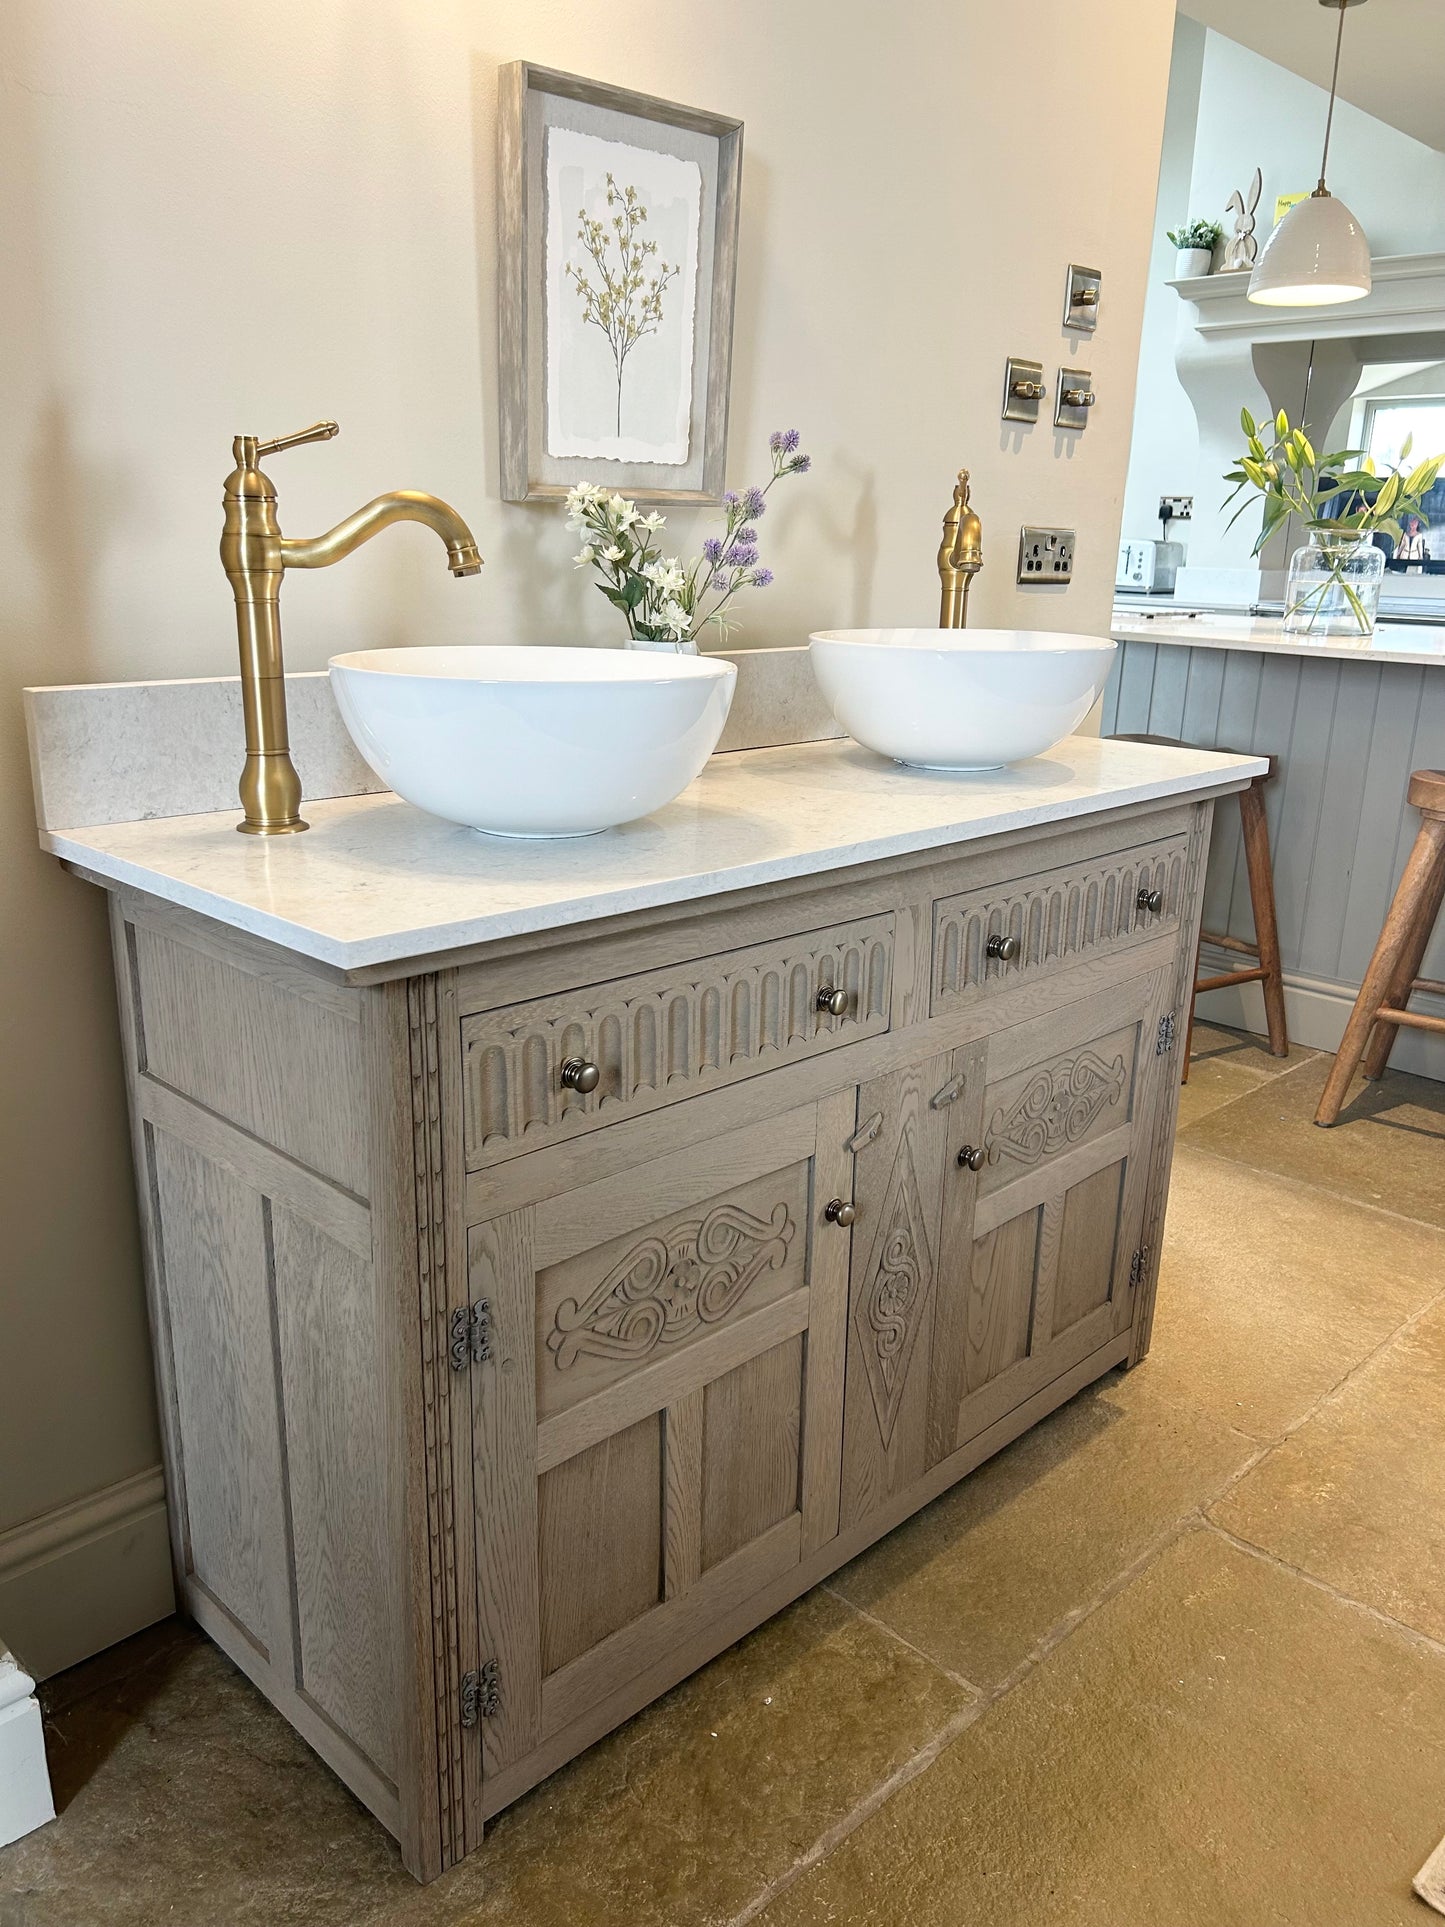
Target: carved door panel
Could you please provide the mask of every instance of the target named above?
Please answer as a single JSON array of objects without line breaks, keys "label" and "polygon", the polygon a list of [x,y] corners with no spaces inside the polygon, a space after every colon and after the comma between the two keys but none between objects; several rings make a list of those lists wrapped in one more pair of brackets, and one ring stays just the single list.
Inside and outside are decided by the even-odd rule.
[{"label": "carved door panel", "polygon": [[496,1685],[481,1710],[483,1776],[500,1772],[566,1728],[778,1577],[838,1531],[848,1236],[823,1215],[828,1201],[847,1192],[856,1093],[851,1089],[471,1229],[468,1272],[474,1303],[487,1302],[489,1355],[472,1376],[480,1655],[496,1661]]},{"label": "carved door panel", "polygon": [[938,1307],[935,1323],[929,1422],[929,1463],[945,1457],[1126,1329],[1132,1320],[1135,1266],[1162,1097],[1177,1067],[1165,1018],[1169,976],[1158,970],[956,1051],[952,1065],[961,1095],[948,1110]]},{"label": "carved door panel", "polygon": [[930,1364],[940,1248],[940,1223],[948,1111],[956,1094],[948,1056],[939,1056],[871,1081],[859,1089],[852,1197],[858,1214],[852,1231],[841,1519],[843,1529],[858,1523],[926,1470]]}]

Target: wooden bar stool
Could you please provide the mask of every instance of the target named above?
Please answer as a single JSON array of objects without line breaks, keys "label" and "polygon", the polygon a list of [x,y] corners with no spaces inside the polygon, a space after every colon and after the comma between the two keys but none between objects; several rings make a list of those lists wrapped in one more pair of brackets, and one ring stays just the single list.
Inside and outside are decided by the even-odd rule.
[{"label": "wooden bar stool", "polygon": [[[1200,941],[1255,960],[1252,965],[1199,979],[1197,954],[1194,999],[1200,992],[1256,981],[1262,985],[1270,1053],[1278,1057],[1287,1056],[1289,1051],[1271,860],[1263,790],[1278,774],[1278,758],[1272,754],[1267,756],[1268,769],[1237,794],[1255,930],[1254,942],[1201,930]],[[1176,739],[1150,734],[1122,734],[1116,740],[1176,748],[1198,747]],[[1192,997],[1181,1081],[1187,1083],[1194,1022],[1194,1001]],[[1223,752],[1260,756],[1260,751],[1230,752]]]},{"label": "wooden bar stool", "polygon": [[1406,800],[1421,812],[1421,824],[1343,1036],[1314,1121],[1324,1128],[1335,1124],[1351,1080],[1362,1059],[1365,1077],[1375,1080],[1382,1075],[1401,1024],[1445,1034],[1445,1020],[1407,1009],[1411,991],[1421,990],[1445,996],[1445,984],[1417,976],[1445,897],[1445,770],[1417,770],[1410,777]]}]

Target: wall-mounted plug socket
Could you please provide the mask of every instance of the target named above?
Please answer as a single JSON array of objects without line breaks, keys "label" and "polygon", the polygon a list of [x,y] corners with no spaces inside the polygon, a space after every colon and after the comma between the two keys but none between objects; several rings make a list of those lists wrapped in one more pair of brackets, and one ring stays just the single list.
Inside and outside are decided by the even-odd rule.
[{"label": "wall-mounted plug socket", "polygon": [[1159,518],[1162,522],[1192,519],[1193,495],[1165,495],[1160,497]]},{"label": "wall-mounted plug socket", "polygon": [[1073,529],[1024,526],[1021,530],[1016,582],[1022,585],[1044,583],[1065,584],[1072,580],[1076,535]]}]

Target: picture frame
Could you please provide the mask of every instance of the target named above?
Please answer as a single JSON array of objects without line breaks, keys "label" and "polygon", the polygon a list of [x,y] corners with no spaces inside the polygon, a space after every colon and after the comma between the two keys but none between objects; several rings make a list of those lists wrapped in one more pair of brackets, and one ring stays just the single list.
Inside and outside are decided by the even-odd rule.
[{"label": "picture frame", "polygon": [[498,125],[498,294],[501,494],[508,501],[558,500],[577,484],[594,482],[643,502],[716,504],[724,485],[737,257],[743,122],[517,60],[500,70]]}]

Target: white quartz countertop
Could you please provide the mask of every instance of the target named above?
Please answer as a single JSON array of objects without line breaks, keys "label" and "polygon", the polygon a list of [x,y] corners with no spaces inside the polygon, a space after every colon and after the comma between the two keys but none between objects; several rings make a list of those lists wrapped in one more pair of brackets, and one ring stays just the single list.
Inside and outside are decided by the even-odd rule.
[{"label": "white quartz countertop", "polygon": [[342,970],[358,971],[534,932],[969,841],[1150,800],[1235,789],[1266,767],[1260,759],[1073,736],[1039,758],[999,771],[965,774],[903,769],[845,740],[716,755],[698,780],[656,816],[596,836],[550,842],[491,838],[432,818],[388,792],[305,803],[310,832],[272,840],[237,835],[236,810],[41,833],[43,847],[105,880],[138,889]]},{"label": "white quartz countertop", "polygon": [[1151,610],[1131,604],[1115,606],[1110,633],[1117,641],[1138,641],[1354,661],[1394,662],[1409,665],[1445,665],[1445,626],[1392,622],[1383,618],[1369,638],[1313,638],[1284,634],[1282,619],[1212,612],[1192,612],[1165,604]]}]

